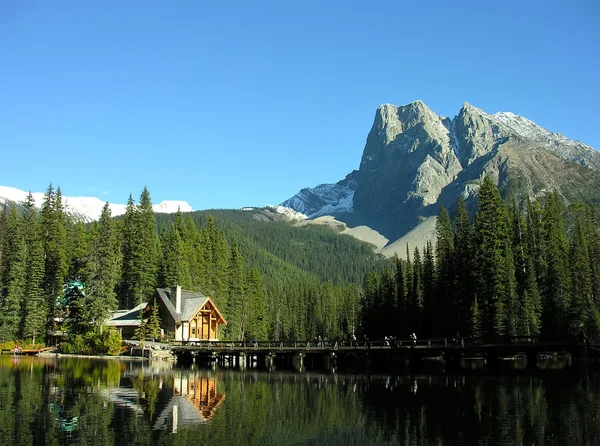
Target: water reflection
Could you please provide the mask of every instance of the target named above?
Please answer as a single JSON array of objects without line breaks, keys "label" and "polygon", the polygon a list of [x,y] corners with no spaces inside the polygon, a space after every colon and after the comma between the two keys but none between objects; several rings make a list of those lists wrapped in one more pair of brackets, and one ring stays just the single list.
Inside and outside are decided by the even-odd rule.
[{"label": "water reflection", "polygon": [[153,429],[169,429],[174,433],[186,426],[205,423],[212,418],[226,396],[217,392],[217,381],[214,376],[199,376],[190,374],[179,370],[168,383],[173,385],[168,387],[172,395],[167,405],[160,413],[154,425]]},{"label": "water reflection", "polygon": [[547,358],[541,370],[533,371],[518,361],[506,361],[506,371],[486,372],[477,361],[459,374],[452,375],[434,372],[391,374],[355,374],[285,371],[184,368],[165,362],[144,362],[74,358],[0,357],[0,444],[190,444],[209,443],[214,445],[279,444],[301,444],[518,445],[586,445],[600,444],[600,383],[597,371],[575,371],[561,358]]}]

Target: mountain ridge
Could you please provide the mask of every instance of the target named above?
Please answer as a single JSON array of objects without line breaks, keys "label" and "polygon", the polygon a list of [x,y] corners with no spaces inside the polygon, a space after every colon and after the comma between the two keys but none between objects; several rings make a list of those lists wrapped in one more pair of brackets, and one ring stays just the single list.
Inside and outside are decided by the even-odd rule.
[{"label": "mountain ridge", "polygon": [[[66,213],[75,219],[85,222],[90,222],[98,219],[106,202],[96,197],[85,197],[79,196],[75,197],[67,196],[63,196],[62,198]],[[192,208],[186,201],[176,200],[165,200],[152,206],[156,213],[174,213],[180,210],[183,212],[193,212]],[[29,193],[13,187],[7,186],[0,186],[0,204],[9,203],[19,204],[25,201]],[[125,214],[127,204],[108,203],[113,217]],[[37,208],[41,208],[44,198],[44,192],[32,192],[35,204]]]},{"label": "mountain ridge", "polygon": [[[310,209],[309,217],[314,218],[330,214],[350,225],[366,225],[382,234],[393,243],[436,214],[441,205],[451,209],[460,197],[473,207],[480,182],[487,176],[493,179],[504,197],[515,197],[521,205],[528,198],[540,199],[550,191],[556,189],[567,203],[573,201],[600,202],[600,153],[580,141],[570,140],[560,133],[552,132],[519,115],[509,112],[487,113],[466,101],[454,118],[438,116],[421,100],[404,105],[384,104],[378,107],[361,157],[359,170],[350,173],[355,184],[350,204],[348,192],[342,188],[344,180],[334,184],[323,184],[313,188],[305,188],[281,204],[296,209]],[[346,206],[337,206],[342,200],[346,200]]]}]

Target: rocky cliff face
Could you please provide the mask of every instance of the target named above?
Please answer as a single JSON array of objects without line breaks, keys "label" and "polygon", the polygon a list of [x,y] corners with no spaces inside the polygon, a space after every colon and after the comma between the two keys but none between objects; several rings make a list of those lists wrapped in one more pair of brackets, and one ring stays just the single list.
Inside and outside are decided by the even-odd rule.
[{"label": "rocky cliff face", "polygon": [[359,169],[335,185],[322,185],[312,189],[305,189],[282,204],[311,216],[345,213],[355,223],[367,224],[392,240],[402,236],[424,219],[437,213],[440,203],[451,209],[460,195],[468,201],[475,198],[480,180],[489,175],[498,185],[504,196],[516,196],[519,201],[529,197],[536,198],[556,188],[567,201],[589,201],[600,195],[600,154],[588,146],[542,128],[526,118],[510,113],[488,114],[466,102],[454,119],[437,116],[420,100],[404,106],[382,105],[377,109],[374,122],[366,142]]}]

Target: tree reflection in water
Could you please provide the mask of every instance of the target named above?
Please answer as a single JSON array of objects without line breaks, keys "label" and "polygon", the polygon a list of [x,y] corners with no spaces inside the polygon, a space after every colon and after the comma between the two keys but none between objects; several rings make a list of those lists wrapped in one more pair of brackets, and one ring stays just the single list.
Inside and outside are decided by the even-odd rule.
[{"label": "tree reflection in water", "polygon": [[209,443],[214,445],[293,444],[526,445],[600,445],[600,428],[596,421],[600,414],[599,381],[594,371],[553,370],[551,365],[533,373],[514,364],[507,364],[507,371],[496,375],[476,370],[464,371],[462,375],[414,374],[409,376],[278,372],[188,369],[173,367],[167,363],[147,363],[65,358],[0,357],[0,438],[3,444],[190,444]]}]

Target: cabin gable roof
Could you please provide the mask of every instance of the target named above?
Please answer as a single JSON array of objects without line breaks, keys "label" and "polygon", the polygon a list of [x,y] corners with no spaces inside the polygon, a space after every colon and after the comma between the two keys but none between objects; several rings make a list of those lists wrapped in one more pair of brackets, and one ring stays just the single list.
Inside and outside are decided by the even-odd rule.
[{"label": "cabin gable roof", "polygon": [[199,292],[186,290],[181,290],[181,312],[176,312],[176,303],[175,288],[157,288],[156,291],[157,296],[163,303],[176,323],[187,322],[195,317],[206,304],[210,302],[211,305],[220,318],[222,324],[226,324],[226,322],[222,315],[212,300],[208,297]]}]

